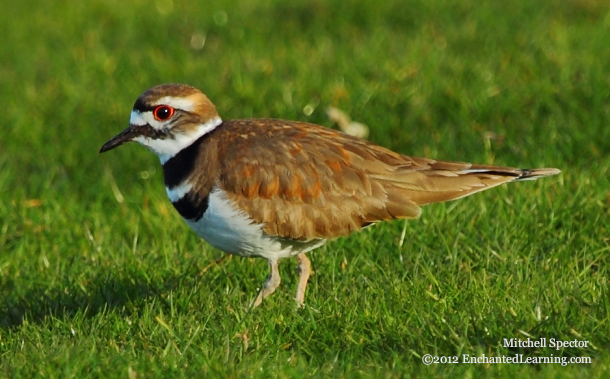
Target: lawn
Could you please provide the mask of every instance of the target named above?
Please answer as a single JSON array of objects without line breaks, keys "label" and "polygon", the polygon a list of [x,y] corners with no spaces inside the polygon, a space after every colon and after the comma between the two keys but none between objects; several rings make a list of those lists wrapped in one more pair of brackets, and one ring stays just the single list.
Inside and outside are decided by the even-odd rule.
[{"label": "lawn", "polygon": [[[605,0],[463,0],[313,1],[251,0],[194,2],[182,0],[94,0],[81,2],[28,0],[4,4],[0,25],[0,101],[3,117],[0,133],[0,377],[18,378],[317,377],[398,377],[601,378],[610,376],[610,3]],[[158,158],[134,143],[100,156],[98,147],[127,126],[133,101],[148,87],[166,82],[184,82],[204,90],[224,118],[271,117],[306,121],[337,128],[326,116],[327,106],[338,107],[370,128],[370,140],[406,155],[522,167],[558,167],[563,174],[534,182],[510,184],[454,202],[426,206],[420,220],[388,222],[331,242],[309,254],[313,268],[304,309],[294,309],[295,260],[282,261],[282,287],[256,310],[247,307],[267,274],[266,261],[225,256],[192,233],[167,201]],[[499,357],[592,359],[590,364],[422,364],[424,355],[444,356]],[[504,338],[589,341],[587,348],[504,347]]]}]

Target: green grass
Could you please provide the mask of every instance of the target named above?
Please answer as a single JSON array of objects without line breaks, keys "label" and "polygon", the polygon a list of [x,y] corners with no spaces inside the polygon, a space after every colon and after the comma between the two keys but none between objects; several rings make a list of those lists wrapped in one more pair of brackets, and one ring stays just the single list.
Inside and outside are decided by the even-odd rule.
[{"label": "green grass", "polygon": [[[607,377],[610,371],[610,179],[610,3],[604,0],[488,1],[461,0],[353,1],[314,0],[210,1],[156,0],[67,2],[32,0],[4,4],[0,27],[0,98],[2,122],[0,129],[0,377],[30,378],[107,377],[455,377],[552,378]],[[267,274],[266,262],[235,257],[216,263],[223,255],[190,232],[166,199],[158,159],[134,143],[102,156],[96,153],[103,142],[127,126],[131,106],[143,89],[165,82],[186,82],[206,91],[224,118],[273,117],[309,121],[332,127],[324,112],[328,105],[337,106],[371,128],[370,140],[405,154],[524,167],[559,167],[562,176],[505,186],[455,202],[425,207],[421,220],[390,222],[333,242],[310,254],[314,269],[303,310],[294,308],[295,262],[283,261],[283,286],[257,310],[246,307]],[[592,357],[592,365],[444,364],[424,366],[422,355],[532,356]],[[591,341],[589,349],[504,349],[502,339],[527,336]],[[191,47],[192,38],[206,41],[202,49]],[[307,104],[315,109],[310,116],[302,111]]]}]

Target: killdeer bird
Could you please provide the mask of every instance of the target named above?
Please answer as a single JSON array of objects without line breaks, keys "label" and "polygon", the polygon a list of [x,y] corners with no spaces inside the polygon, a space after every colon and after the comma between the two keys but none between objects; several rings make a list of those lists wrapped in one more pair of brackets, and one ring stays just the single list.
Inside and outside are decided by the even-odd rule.
[{"label": "killdeer bird", "polygon": [[310,272],[310,261],[304,254],[322,245],[329,239],[348,235],[383,220],[420,217],[422,205],[461,198],[508,182],[533,179],[560,173],[556,168],[524,169],[471,164],[405,156],[361,139],[313,124],[275,119],[243,119],[223,121],[210,100],[196,88],[182,84],[166,84],[147,89],[136,101],[132,110],[129,127],[103,145],[99,152],[106,152],[128,141],[135,141],[146,147],[158,156],[162,164],[167,195],[178,212],[194,231],[213,246],[227,253],[248,257],[262,257],[268,261],[270,272],[253,304],[257,306],[279,286],[278,260],[296,255],[299,275],[296,299],[298,306],[303,305],[306,287]]}]

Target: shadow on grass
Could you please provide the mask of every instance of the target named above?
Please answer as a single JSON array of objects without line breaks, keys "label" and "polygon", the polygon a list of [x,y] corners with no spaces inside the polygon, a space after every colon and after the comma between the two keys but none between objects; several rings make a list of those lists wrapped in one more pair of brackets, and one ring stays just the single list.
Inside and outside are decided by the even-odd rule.
[{"label": "shadow on grass", "polygon": [[19,326],[26,321],[30,323],[42,323],[50,317],[61,319],[69,319],[82,312],[87,319],[110,309],[123,310],[131,315],[141,309],[142,300],[153,298],[157,299],[165,308],[170,309],[169,303],[165,301],[163,294],[182,286],[187,282],[191,286],[202,279],[201,273],[194,267],[179,276],[170,276],[153,280],[147,278],[141,273],[123,272],[119,278],[115,272],[100,273],[97,277],[88,280],[85,284],[73,282],[68,279],[54,287],[42,284],[34,284],[31,288],[20,290],[17,283],[10,279],[0,288],[0,294],[5,298],[0,305],[0,328],[8,329]]}]

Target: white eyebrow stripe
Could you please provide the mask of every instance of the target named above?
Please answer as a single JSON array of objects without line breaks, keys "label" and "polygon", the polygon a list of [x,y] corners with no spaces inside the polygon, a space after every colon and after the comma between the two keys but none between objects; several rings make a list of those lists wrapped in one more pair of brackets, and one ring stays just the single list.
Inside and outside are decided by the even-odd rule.
[{"label": "white eyebrow stripe", "polygon": [[130,123],[131,125],[142,126],[146,125],[147,123],[143,116],[140,112],[136,110],[132,110],[130,117]]},{"label": "white eyebrow stripe", "polygon": [[167,105],[171,107],[189,112],[193,111],[195,105],[193,101],[187,98],[178,98],[170,96],[166,96],[159,99],[152,104],[154,106],[163,105]]}]

